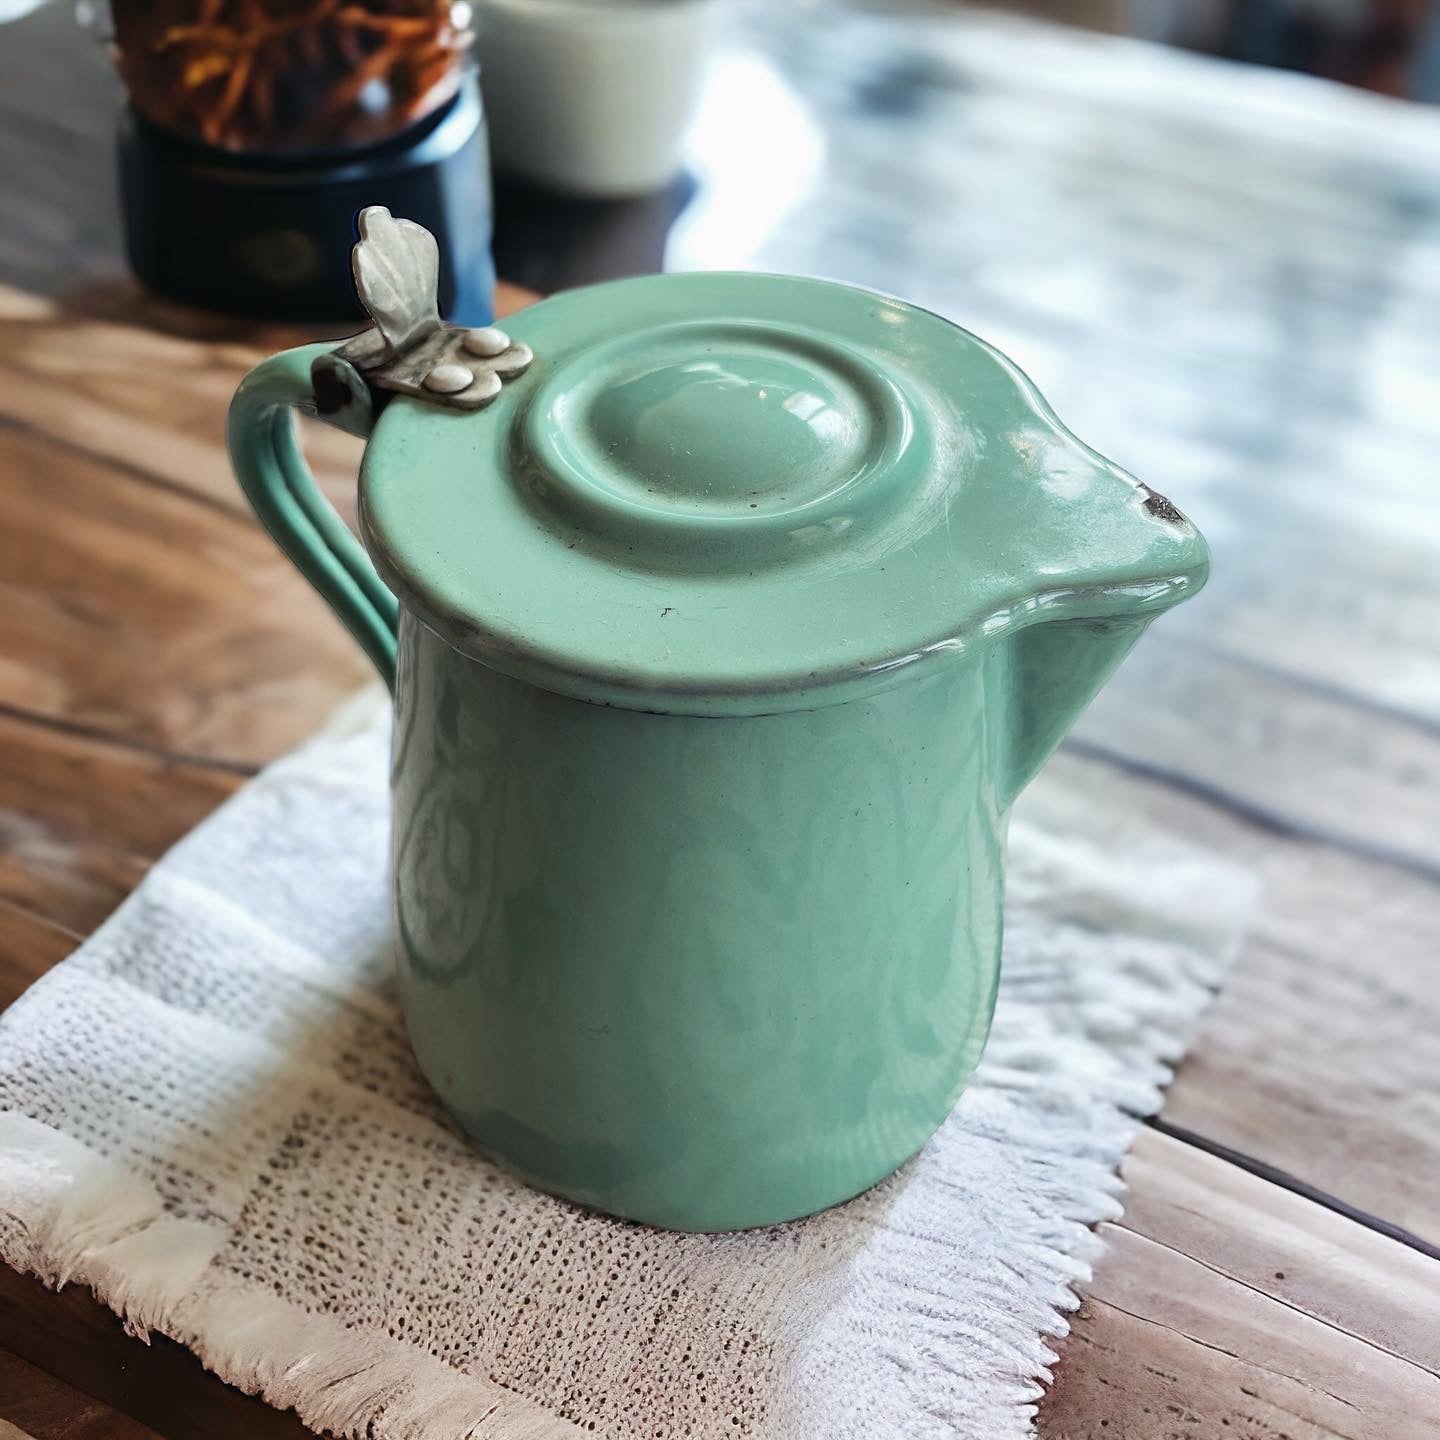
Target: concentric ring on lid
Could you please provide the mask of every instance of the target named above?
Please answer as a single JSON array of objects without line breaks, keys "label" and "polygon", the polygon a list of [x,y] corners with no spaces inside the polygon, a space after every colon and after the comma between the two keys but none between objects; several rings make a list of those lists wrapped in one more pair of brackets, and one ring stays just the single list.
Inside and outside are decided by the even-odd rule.
[{"label": "concentric ring on lid", "polygon": [[[906,450],[916,443],[916,428],[905,393],[887,371],[824,337],[753,321],[692,321],[616,338],[552,367],[526,408],[521,443],[534,463],[515,467],[532,494],[601,537],[668,553],[687,539],[703,539],[713,558],[751,564],[792,551],[796,530],[815,526],[835,538],[902,497]],[[848,524],[826,530],[823,522],[841,516]]]}]

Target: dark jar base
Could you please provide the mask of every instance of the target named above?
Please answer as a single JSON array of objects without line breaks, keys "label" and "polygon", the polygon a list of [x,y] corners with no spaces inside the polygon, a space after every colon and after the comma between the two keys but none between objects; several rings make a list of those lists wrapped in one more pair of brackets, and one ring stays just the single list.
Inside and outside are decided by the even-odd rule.
[{"label": "dark jar base", "polygon": [[396,216],[415,220],[436,235],[440,251],[441,315],[463,325],[485,325],[493,319],[492,209],[483,111],[473,77],[467,77],[453,101],[409,131],[370,149],[269,156],[238,154],[196,144],[162,131],[127,106],[121,117],[118,145],[128,258],[138,278],[161,295],[197,306],[254,317],[298,321],[365,321],[356,299],[349,265],[357,212],[367,205],[384,205]]}]

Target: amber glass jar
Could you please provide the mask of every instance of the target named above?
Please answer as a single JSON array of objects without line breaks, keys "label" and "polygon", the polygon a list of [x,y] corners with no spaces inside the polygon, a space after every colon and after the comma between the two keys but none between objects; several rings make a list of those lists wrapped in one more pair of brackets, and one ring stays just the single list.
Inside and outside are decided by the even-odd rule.
[{"label": "amber glass jar", "polygon": [[470,5],[452,0],[111,0],[111,23],[117,66],[135,109],[147,120],[176,136],[224,149],[256,154],[327,150],[371,145],[407,130],[453,98],[460,83],[470,39]]}]

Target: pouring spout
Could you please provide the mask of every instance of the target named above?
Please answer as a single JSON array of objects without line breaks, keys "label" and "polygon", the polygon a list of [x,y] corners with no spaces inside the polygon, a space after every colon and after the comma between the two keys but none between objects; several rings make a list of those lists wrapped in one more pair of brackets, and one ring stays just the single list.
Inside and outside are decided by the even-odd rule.
[{"label": "pouring spout", "polygon": [[1009,805],[1036,774],[1088,704],[1104,686],[1153,620],[1167,609],[1198,592],[1209,576],[1209,553],[1202,536],[1169,500],[1143,485],[1136,484],[1137,509],[1154,536],[1140,551],[1141,564],[1106,579],[1092,570],[1089,583],[1036,604],[1033,618],[1002,639],[997,660],[1006,673],[1009,705],[1008,748],[1001,789],[1002,803]]}]

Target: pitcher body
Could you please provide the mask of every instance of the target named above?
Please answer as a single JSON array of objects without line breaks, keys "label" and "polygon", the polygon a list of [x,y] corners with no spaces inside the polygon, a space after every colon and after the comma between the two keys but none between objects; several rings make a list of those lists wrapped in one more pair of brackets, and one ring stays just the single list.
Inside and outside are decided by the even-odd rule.
[{"label": "pitcher body", "polygon": [[1001,934],[1003,679],[993,661],[966,662],[846,704],[741,719],[632,713],[551,693],[481,666],[408,617],[401,618],[394,761],[394,886],[398,966],[413,1041],[424,1072],[466,1131],[533,1183],[613,1213],[681,1229],[728,1229],[791,1218],[833,1204],[873,1184],[913,1153],[945,1118],[978,1059],[993,1012]]}]

